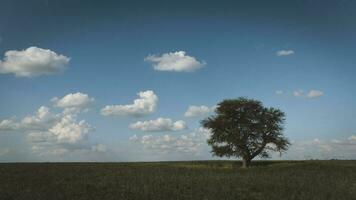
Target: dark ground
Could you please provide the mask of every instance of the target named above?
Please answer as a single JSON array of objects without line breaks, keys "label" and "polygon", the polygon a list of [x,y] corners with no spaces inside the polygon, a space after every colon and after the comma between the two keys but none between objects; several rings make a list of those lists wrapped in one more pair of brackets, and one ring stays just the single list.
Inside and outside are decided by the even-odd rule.
[{"label": "dark ground", "polygon": [[140,199],[144,200],[157,199],[165,200],[178,199],[216,200],[231,199],[237,200],[242,199],[249,200],[276,199],[289,200],[326,200],[330,199],[341,200],[356,200],[356,161],[255,161],[250,169],[235,169],[232,161],[203,161],[189,162],[182,162],[134,163],[30,163],[0,164],[0,200],[15,199],[27,200],[86,199],[102,200],[107,199]]}]

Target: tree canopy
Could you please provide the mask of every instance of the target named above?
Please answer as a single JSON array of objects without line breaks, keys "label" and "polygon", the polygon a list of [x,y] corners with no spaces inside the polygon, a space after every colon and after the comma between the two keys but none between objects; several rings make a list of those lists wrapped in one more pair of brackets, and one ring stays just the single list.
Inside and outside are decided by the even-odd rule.
[{"label": "tree canopy", "polygon": [[248,167],[251,160],[257,156],[264,157],[269,157],[269,151],[277,151],[281,153],[287,150],[290,144],[287,138],[283,136],[283,131],[285,119],[285,114],[281,110],[270,107],[264,107],[262,103],[256,100],[240,97],[241,98],[224,100],[218,104],[214,115],[207,118],[201,122],[203,127],[210,129],[212,133],[208,143],[212,148],[213,155],[221,157],[237,157],[242,158],[243,163],[243,167]]}]

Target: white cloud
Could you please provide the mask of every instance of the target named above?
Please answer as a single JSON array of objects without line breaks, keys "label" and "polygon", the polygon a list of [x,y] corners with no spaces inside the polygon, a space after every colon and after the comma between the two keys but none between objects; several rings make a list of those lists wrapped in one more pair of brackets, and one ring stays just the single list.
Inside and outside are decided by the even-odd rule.
[{"label": "white cloud", "polygon": [[57,107],[63,108],[65,113],[78,113],[83,111],[87,111],[89,106],[96,100],[93,98],[88,96],[90,95],[78,92],[76,93],[70,93],[65,96],[61,98],[55,97],[51,100]]},{"label": "white cloud", "polygon": [[34,115],[28,116],[27,116],[24,118],[22,120],[20,124],[21,129],[26,130],[45,130],[47,129],[55,123],[59,118],[59,116],[52,113],[51,113],[49,108],[45,106],[41,106]]},{"label": "white cloud", "polygon": [[78,121],[75,115],[67,114],[63,114],[59,120],[51,127],[47,130],[39,131],[32,131],[28,132],[27,138],[32,147],[32,151],[42,156],[47,155],[63,155],[68,153],[77,152],[104,152],[107,150],[105,146],[101,144],[92,145],[89,141],[89,134],[94,130],[86,121],[82,120]]},{"label": "white cloud", "polygon": [[184,115],[186,117],[195,117],[204,116],[214,111],[216,107],[217,106],[213,106],[209,108],[208,106],[202,105],[200,106],[190,105]]},{"label": "white cloud", "polygon": [[279,50],[281,51],[277,51],[276,54],[278,56],[287,56],[291,55],[295,53],[293,50]]},{"label": "white cloud", "polygon": [[299,89],[299,90],[294,91],[293,94],[295,97],[302,97],[311,99],[321,97],[323,95],[323,91],[317,90],[310,90],[310,91],[306,93],[302,90]]},{"label": "white cloud", "polygon": [[15,74],[15,76],[20,77],[33,77],[42,75],[46,75],[57,74],[63,72],[66,68],[69,62],[70,58],[56,53],[48,49],[43,49],[36,47],[30,47],[22,51],[12,50],[5,52],[5,56],[2,62],[0,59],[0,73],[4,74],[11,73]]},{"label": "white cloud", "polygon": [[86,109],[89,104],[94,101],[94,99],[85,94],[79,93],[69,94],[61,99],[55,98],[52,99],[56,106],[64,108],[63,113],[59,114],[55,114],[51,112],[49,108],[45,106],[41,106],[34,114],[26,116],[21,121],[17,122],[13,119],[7,119],[0,121],[0,131],[14,131],[18,130],[27,132],[28,131],[46,131],[54,125],[62,120],[66,117],[70,116]]},{"label": "white cloud", "polygon": [[[95,129],[84,120],[77,120],[77,113],[67,113],[65,109],[62,113],[52,113],[48,107],[42,106],[32,115],[28,115],[18,122],[13,119],[7,119],[0,121],[0,131],[15,130],[23,132],[28,135],[27,136],[28,141],[32,147],[32,150],[39,155],[62,155],[73,152],[106,152],[106,147],[101,144],[92,145],[89,141],[89,135]],[[57,99],[58,106],[65,108],[76,106],[79,107],[86,104],[92,100],[86,101],[91,98],[84,95],[85,98],[75,98],[77,95],[73,95],[68,98]]]},{"label": "white cloud", "polygon": [[184,135],[180,137],[178,137],[167,135],[159,136],[145,135],[140,138],[136,139],[134,142],[141,144],[146,149],[154,151],[158,153],[169,153],[173,152],[190,153],[195,153],[200,145],[201,145],[201,142],[198,142],[194,140],[194,138]]},{"label": "white cloud", "polygon": [[295,97],[299,97],[304,95],[304,91],[300,89],[295,91],[294,90],[293,94]]},{"label": "white cloud", "polygon": [[310,90],[306,96],[308,98],[317,98],[323,95],[323,91],[317,90]]},{"label": "white cloud", "polygon": [[187,127],[185,122],[181,120],[174,122],[171,119],[167,118],[159,118],[155,120],[143,121],[139,121],[135,123],[130,124],[130,128],[133,129],[150,132],[163,131],[180,131],[186,129]]},{"label": "white cloud", "polygon": [[160,56],[154,55],[150,55],[145,58],[145,61],[148,61],[152,63],[155,70],[161,71],[165,71],[186,72],[192,72],[205,66],[207,62],[201,61],[199,61],[195,58],[191,56],[187,55],[185,51],[177,51],[175,52],[165,53]]},{"label": "white cloud", "polygon": [[[88,142],[88,138],[89,134],[93,129],[88,123],[83,120],[78,121],[76,115],[62,113],[55,115],[57,117],[49,123],[46,124],[45,121],[35,121],[37,126],[33,126],[33,124],[27,126],[23,126],[22,129],[25,133],[29,133],[27,137],[29,141],[32,145],[34,150],[44,154],[51,152],[52,153],[60,153],[71,152],[72,150],[85,149],[91,149],[92,147]],[[47,126],[38,126],[43,123]]]},{"label": "white cloud", "polygon": [[210,129],[205,128],[201,127],[199,127],[199,128],[195,130],[192,134],[196,137],[203,138],[203,140],[205,140],[211,137],[209,136],[212,134]]},{"label": "white cloud", "polygon": [[136,134],[130,137],[129,138],[130,141],[137,141],[139,139],[137,135]]},{"label": "white cloud", "polygon": [[15,122],[14,120],[10,119],[5,119],[1,121],[0,122],[0,131],[8,131],[19,130],[20,128],[20,124]]},{"label": "white cloud", "polygon": [[134,100],[133,104],[125,105],[108,105],[101,109],[101,114],[105,116],[130,116],[139,117],[152,113],[156,110],[158,99],[158,98],[153,91],[149,90],[145,91],[142,91],[138,93],[139,98]]},{"label": "white cloud", "polygon": [[332,158],[339,159],[354,159],[356,156],[356,136],[352,135],[346,139],[339,139],[325,140],[317,138],[311,140],[297,141],[292,141],[292,144],[286,155],[285,159],[334,159]]},{"label": "white cloud", "polygon": [[186,134],[178,136],[165,135],[159,136],[147,135],[143,135],[141,138],[136,135],[130,137],[130,141],[134,142],[134,143],[142,145],[145,150],[149,150],[158,153],[162,154],[171,153],[179,153],[198,154],[204,149],[202,148],[207,146],[206,141],[210,134],[209,130],[202,128],[200,128],[189,134]]},{"label": "white cloud", "polygon": [[33,115],[29,115],[23,118],[21,121],[17,122],[13,119],[6,119],[1,121],[0,124],[0,131],[19,131],[40,130],[45,130],[52,126],[58,119],[59,116],[52,113],[51,113],[49,108],[45,106],[41,106]]},{"label": "white cloud", "polygon": [[86,139],[89,132],[89,131],[93,129],[83,120],[79,121],[81,122],[76,122],[76,121],[73,115],[64,115],[60,121],[48,130],[51,134],[56,137],[58,142],[63,143],[76,143],[85,139]]}]

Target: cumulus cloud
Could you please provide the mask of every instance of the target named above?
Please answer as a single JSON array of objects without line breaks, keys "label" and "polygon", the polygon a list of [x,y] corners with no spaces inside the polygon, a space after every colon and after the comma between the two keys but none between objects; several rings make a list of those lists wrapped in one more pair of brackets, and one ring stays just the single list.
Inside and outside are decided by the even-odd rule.
[{"label": "cumulus cloud", "polygon": [[0,73],[4,74],[13,73],[17,77],[34,77],[38,76],[45,75],[57,74],[62,72],[66,69],[69,62],[70,58],[63,55],[58,54],[48,49],[44,49],[36,47],[30,47],[26,49],[18,51],[16,50],[12,50],[5,52],[5,56],[2,61],[0,59]]},{"label": "cumulus cloud", "polygon": [[177,51],[175,52],[165,53],[160,56],[158,55],[150,55],[145,58],[145,62],[146,61],[153,63],[153,66],[155,70],[161,71],[165,71],[186,72],[192,72],[205,66],[207,62],[201,61],[199,61],[195,58],[191,56],[187,55],[185,51]]},{"label": "cumulus cloud", "polygon": [[88,109],[95,100],[94,98],[88,96],[90,95],[78,92],[76,93],[70,93],[61,98],[55,97],[51,100],[54,104],[54,105],[58,107],[63,108],[65,113],[77,113],[85,111],[89,110]]},{"label": "cumulus cloud", "polygon": [[30,115],[23,118],[20,124],[20,127],[25,130],[43,130],[47,129],[51,126],[57,121],[59,116],[52,113],[51,112],[49,108],[45,106],[41,106],[34,115]]},{"label": "cumulus cloud", "polygon": [[51,113],[49,108],[45,106],[41,106],[33,115],[29,115],[23,118],[21,121],[17,122],[13,119],[7,119],[0,121],[0,131],[17,131],[22,130],[20,131],[37,130],[45,130],[47,129],[55,123],[59,116],[52,113]]},{"label": "cumulus cloud", "polygon": [[195,117],[204,116],[214,111],[216,107],[216,106],[209,107],[204,105],[199,106],[191,105],[190,105],[184,115],[186,117]]},{"label": "cumulus cloud", "polygon": [[56,137],[58,142],[63,143],[70,143],[72,144],[77,142],[86,139],[89,132],[89,131],[93,129],[89,126],[90,125],[83,120],[79,121],[81,122],[76,122],[74,116],[72,115],[64,115],[61,119],[61,120],[48,130],[51,134]]},{"label": "cumulus cloud", "polygon": [[[48,107],[42,105],[34,114],[24,117],[21,121],[16,121],[13,119],[7,119],[0,121],[0,131],[15,130],[23,132],[28,135],[27,136],[28,141],[32,147],[32,151],[41,155],[61,155],[72,152],[106,152],[106,147],[101,144],[92,145],[89,141],[89,134],[95,129],[84,120],[78,120],[78,116],[77,113],[70,113],[66,112],[66,108],[77,107],[81,107],[92,100],[86,101],[82,99],[90,99],[88,96],[84,95],[85,98],[74,98],[76,95],[72,95],[71,98],[63,98],[56,101],[59,107],[63,107],[64,109],[62,113],[52,113]],[[74,100],[71,102],[72,96]]]},{"label": "cumulus cloud", "polygon": [[206,139],[210,136],[210,132],[208,129],[200,128],[189,134],[186,134],[178,136],[166,135],[159,136],[147,135],[143,135],[141,138],[136,135],[130,137],[130,141],[140,145],[146,150],[152,151],[156,153],[164,153],[162,154],[171,153],[182,153],[197,154],[202,151],[203,146],[206,146]]},{"label": "cumulus cloud", "polygon": [[293,95],[296,97],[302,97],[311,99],[320,97],[324,94],[323,91],[317,90],[311,90],[307,92],[304,92],[304,91],[300,89],[295,91],[294,90]]},{"label": "cumulus cloud", "polygon": [[139,98],[134,100],[133,104],[125,105],[108,105],[101,109],[101,114],[105,116],[130,116],[139,117],[152,113],[156,110],[158,99],[158,98],[154,92],[150,90],[146,90],[148,91],[142,91],[138,93]]},{"label": "cumulus cloud", "polygon": [[130,124],[130,128],[133,129],[150,132],[169,131],[180,131],[186,129],[187,127],[185,122],[181,120],[173,122],[171,119],[167,118],[159,118],[155,120],[143,121],[139,121],[135,123]]},{"label": "cumulus cloud", "polygon": [[0,122],[0,131],[8,131],[19,130],[20,128],[20,124],[15,122],[14,120],[10,119],[5,119],[1,121]]},{"label": "cumulus cloud", "polygon": [[106,152],[106,148],[103,144],[98,144],[94,145],[89,142],[89,134],[94,131],[94,128],[88,124],[85,120],[78,120],[76,115],[70,114],[66,114],[62,113],[60,117],[51,127],[46,130],[36,131],[28,131],[27,138],[32,147],[32,151],[41,155],[62,155],[73,152]]},{"label": "cumulus cloud", "polygon": [[277,51],[276,54],[278,56],[287,56],[291,55],[295,53],[293,50],[279,50],[281,51]]}]

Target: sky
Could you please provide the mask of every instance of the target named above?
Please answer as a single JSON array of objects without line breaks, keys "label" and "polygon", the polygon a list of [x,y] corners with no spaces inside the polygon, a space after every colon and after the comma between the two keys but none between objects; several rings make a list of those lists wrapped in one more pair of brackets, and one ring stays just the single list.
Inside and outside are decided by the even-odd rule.
[{"label": "sky", "polygon": [[356,95],[355,67],[356,33],[356,2],[348,0],[330,1],[276,1],[120,1],[38,0],[2,0],[0,4],[0,162],[65,161],[140,161],[217,159],[212,157],[206,141],[210,133],[200,126],[200,121],[214,113],[215,106],[224,99],[243,97],[258,99],[266,106],[278,108],[286,113],[285,135],[293,144],[284,155],[272,154],[272,159],[356,159]]}]

